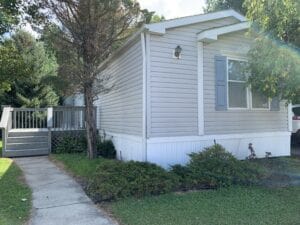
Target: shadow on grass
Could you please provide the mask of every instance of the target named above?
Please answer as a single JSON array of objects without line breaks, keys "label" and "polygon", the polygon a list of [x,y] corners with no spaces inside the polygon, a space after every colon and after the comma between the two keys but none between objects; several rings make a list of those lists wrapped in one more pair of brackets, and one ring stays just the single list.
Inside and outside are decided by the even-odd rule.
[{"label": "shadow on grass", "polygon": [[257,159],[252,163],[255,163],[264,168],[265,168],[265,175],[260,183],[264,186],[271,188],[285,187],[292,186],[300,186],[300,158],[292,157],[277,157],[279,158],[274,157],[276,158],[262,159]]}]

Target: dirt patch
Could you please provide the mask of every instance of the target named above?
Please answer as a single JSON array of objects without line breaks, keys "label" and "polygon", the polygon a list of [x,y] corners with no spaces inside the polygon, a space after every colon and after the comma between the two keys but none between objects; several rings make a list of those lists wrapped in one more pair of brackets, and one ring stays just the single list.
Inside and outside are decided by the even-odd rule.
[{"label": "dirt patch", "polygon": [[113,213],[112,212],[110,205],[110,203],[106,202],[101,202],[103,203],[99,203],[98,202],[97,207],[102,210],[107,214],[104,214],[113,220],[113,222],[114,222],[118,224],[119,225],[123,225],[119,219],[115,217]]}]

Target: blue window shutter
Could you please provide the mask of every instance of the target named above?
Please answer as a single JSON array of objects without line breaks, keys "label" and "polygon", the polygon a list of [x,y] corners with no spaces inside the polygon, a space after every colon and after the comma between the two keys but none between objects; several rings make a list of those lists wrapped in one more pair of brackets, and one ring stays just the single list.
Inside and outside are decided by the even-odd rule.
[{"label": "blue window shutter", "polygon": [[271,106],[270,107],[271,111],[280,111],[280,102],[279,97],[274,97],[271,102]]},{"label": "blue window shutter", "polygon": [[216,110],[219,111],[223,111],[227,110],[227,57],[223,56],[215,56],[215,92]]}]

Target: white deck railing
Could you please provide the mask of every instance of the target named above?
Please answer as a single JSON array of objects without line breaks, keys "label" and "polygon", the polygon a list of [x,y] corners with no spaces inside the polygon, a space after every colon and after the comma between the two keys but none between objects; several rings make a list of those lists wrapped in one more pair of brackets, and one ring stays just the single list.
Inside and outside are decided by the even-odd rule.
[{"label": "white deck railing", "polygon": [[85,129],[85,108],[83,107],[55,107],[53,108],[52,125],[52,129],[55,130],[81,130]]},{"label": "white deck railing", "polygon": [[45,108],[38,109],[28,108],[13,108],[12,113],[12,129],[25,129],[40,128],[40,129],[44,128],[48,128],[47,123],[47,109]]},{"label": "white deck railing", "polygon": [[[3,150],[5,151],[7,146],[8,134],[11,132],[42,132],[48,131],[49,141],[48,139],[49,149],[51,149],[51,131],[70,131],[85,130],[85,107],[76,107],[60,106],[62,107],[40,108],[19,108],[5,107],[3,110],[0,125],[0,129],[2,129]],[[95,116],[96,114],[96,107],[95,109]]]},{"label": "white deck railing", "polygon": [[3,110],[2,116],[0,124],[0,128],[5,129],[42,129],[65,130],[80,130],[85,129],[85,107],[70,107],[60,106],[62,107],[44,108],[17,108],[5,107]]}]

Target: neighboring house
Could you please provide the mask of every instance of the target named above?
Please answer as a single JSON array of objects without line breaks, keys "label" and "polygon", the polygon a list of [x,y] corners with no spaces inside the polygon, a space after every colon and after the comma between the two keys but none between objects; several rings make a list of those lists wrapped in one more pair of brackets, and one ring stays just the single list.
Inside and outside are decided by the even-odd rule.
[{"label": "neighboring house", "polygon": [[65,98],[63,104],[66,106],[82,106],[86,105],[84,103],[84,98],[83,94],[79,93],[72,95]]},{"label": "neighboring house", "polygon": [[200,151],[205,147],[213,145],[215,141],[221,144],[238,158],[243,159],[250,154],[248,147],[249,143],[253,144],[254,149],[259,157],[264,157],[266,152],[271,152],[273,156],[279,156],[290,155],[290,134],[291,124],[289,119],[290,115],[284,102],[279,103],[276,99],[270,100],[246,86],[246,79],[243,70],[247,61],[247,52],[254,41],[246,35],[249,24],[243,16],[232,10],[217,12],[175,19],[153,24],[146,25],[130,39],[113,55],[103,63],[103,73],[112,74],[115,87],[111,92],[101,95],[95,103],[98,108],[98,122],[97,127],[113,138],[119,159],[128,160],[147,161],[159,164],[165,167],[177,163],[186,163],[188,159],[188,153]]}]

